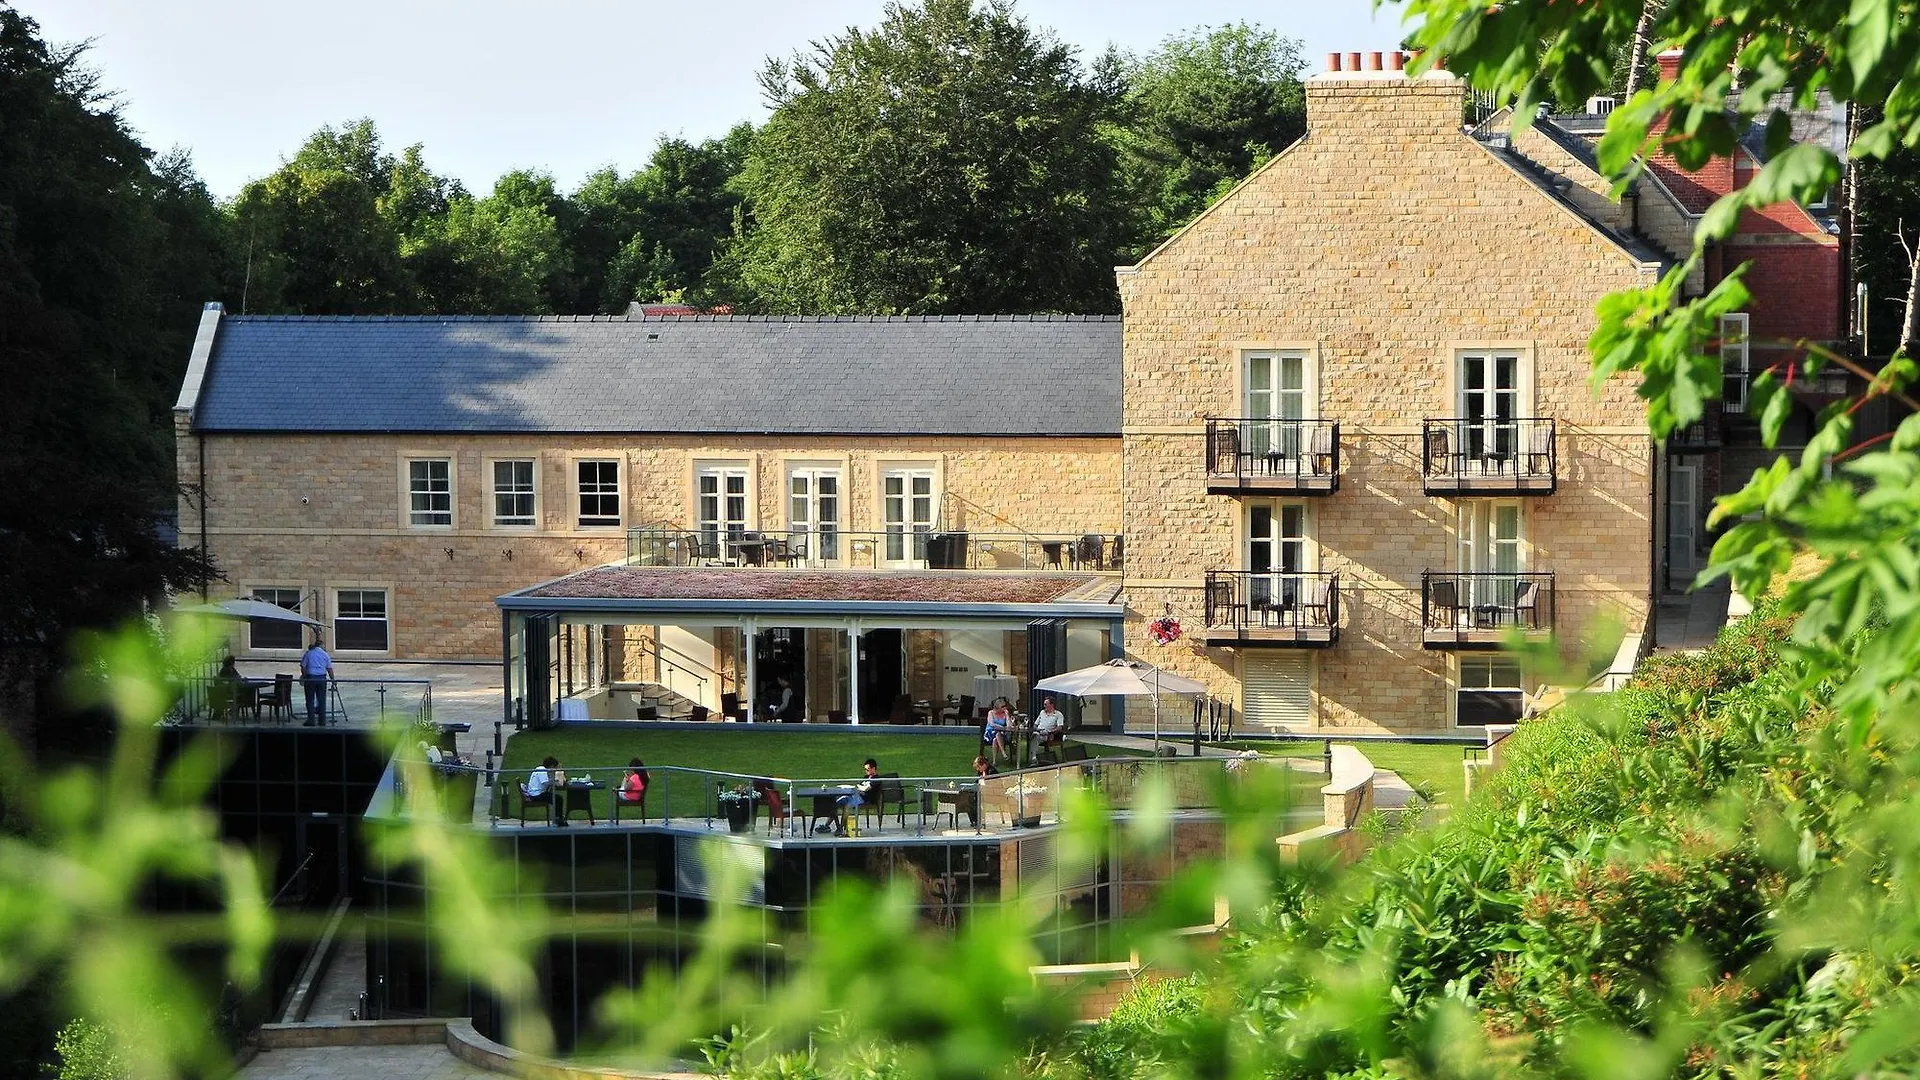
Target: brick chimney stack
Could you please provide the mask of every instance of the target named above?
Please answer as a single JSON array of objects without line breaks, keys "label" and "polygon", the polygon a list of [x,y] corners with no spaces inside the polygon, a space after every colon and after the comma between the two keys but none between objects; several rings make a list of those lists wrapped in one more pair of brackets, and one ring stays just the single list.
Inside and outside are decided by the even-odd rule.
[{"label": "brick chimney stack", "polygon": [[1404,70],[1406,55],[1398,51],[1329,53],[1327,70],[1305,80],[1309,135],[1338,131],[1398,132],[1401,138],[1417,135],[1457,136],[1461,128],[1465,90],[1464,83],[1448,72],[1435,70],[1411,79]]}]

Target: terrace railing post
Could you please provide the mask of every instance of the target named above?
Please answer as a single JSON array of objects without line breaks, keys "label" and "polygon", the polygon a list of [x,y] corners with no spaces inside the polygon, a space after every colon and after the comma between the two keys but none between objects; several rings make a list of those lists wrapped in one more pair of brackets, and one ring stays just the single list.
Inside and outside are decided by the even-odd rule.
[{"label": "terrace railing post", "polygon": [[503,721],[497,720],[493,724],[494,730],[493,747],[491,753],[494,756],[503,756],[503,737],[502,733]]},{"label": "terrace railing post", "polygon": [[1331,750],[1332,744],[1331,738],[1323,740],[1323,771],[1330,779],[1332,776],[1332,762],[1333,758]]}]

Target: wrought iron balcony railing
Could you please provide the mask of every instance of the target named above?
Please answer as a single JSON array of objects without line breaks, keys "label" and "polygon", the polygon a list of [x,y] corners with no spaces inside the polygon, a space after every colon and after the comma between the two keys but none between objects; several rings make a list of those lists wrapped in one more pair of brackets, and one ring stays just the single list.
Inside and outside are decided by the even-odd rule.
[{"label": "wrought iron balcony railing", "polygon": [[1424,420],[1422,428],[1422,464],[1425,492],[1444,495],[1551,494],[1557,486],[1557,442],[1554,418],[1443,418]]},{"label": "wrought iron balcony railing", "polygon": [[1208,420],[1205,464],[1210,494],[1266,493],[1327,494],[1338,489],[1340,466],[1340,424],[1324,420],[1265,418],[1216,418]]},{"label": "wrought iron balcony railing", "polygon": [[1422,618],[1424,647],[1439,649],[1496,648],[1510,631],[1547,633],[1553,631],[1556,615],[1554,577],[1553,573],[1425,571],[1422,582]]},{"label": "wrought iron balcony railing", "polygon": [[1205,590],[1205,644],[1229,646],[1325,647],[1338,641],[1340,616],[1339,573],[1218,570],[1207,572]]}]

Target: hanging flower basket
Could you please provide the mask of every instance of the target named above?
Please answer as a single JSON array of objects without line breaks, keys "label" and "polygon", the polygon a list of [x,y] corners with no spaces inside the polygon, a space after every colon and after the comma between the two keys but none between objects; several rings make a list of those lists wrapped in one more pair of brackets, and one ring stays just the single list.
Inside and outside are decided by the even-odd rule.
[{"label": "hanging flower basket", "polygon": [[1157,644],[1164,645],[1170,644],[1180,638],[1183,632],[1179,619],[1169,616],[1153,619],[1148,625],[1148,633]]}]

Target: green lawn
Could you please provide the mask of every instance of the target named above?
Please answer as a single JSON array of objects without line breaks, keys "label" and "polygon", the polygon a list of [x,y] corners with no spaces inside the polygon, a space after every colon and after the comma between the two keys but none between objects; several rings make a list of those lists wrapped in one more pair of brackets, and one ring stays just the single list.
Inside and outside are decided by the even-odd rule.
[{"label": "green lawn", "polygon": [[[573,725],[545,731],[523,731],[507,741],[505,769],[530,769],[548,754],[557,758],[570,778],[585,774],[612,787],[623,778],[627,761],[638,756],[652,769],[669,766],[794,779],[858,777],[865,757],[876,758],[881,772],[910,777],[957,777],[969,775],[980,744],[973,728],[956,729],[953,734],[917,735],[760,731],[731,726],[705,730],[626,730]],[[707,812],[708,786],[692,775],[654,773],[647,806],[649,817],[659,817],[668,796],[674,815],[699,816]],[[610,795],[605,792],[595,792],[595,815],[604,815]],[[1096,757],[1104,748],[1092,747]]]},{"label": "green lawn", "polygon": [[[1464,801],[1463,747],[1459,745],[1399,743],[1367,741],[1353,743],[1376,767],[1394,771],[1415,788],[1430,787],[1436,794],[1436,802],[1458,805]],[[1226,744],[1238,749],[1253,749],[1265,754],[1319,758],[1323,752],[1323,744],[1316,742],[1250,740]]]}]

